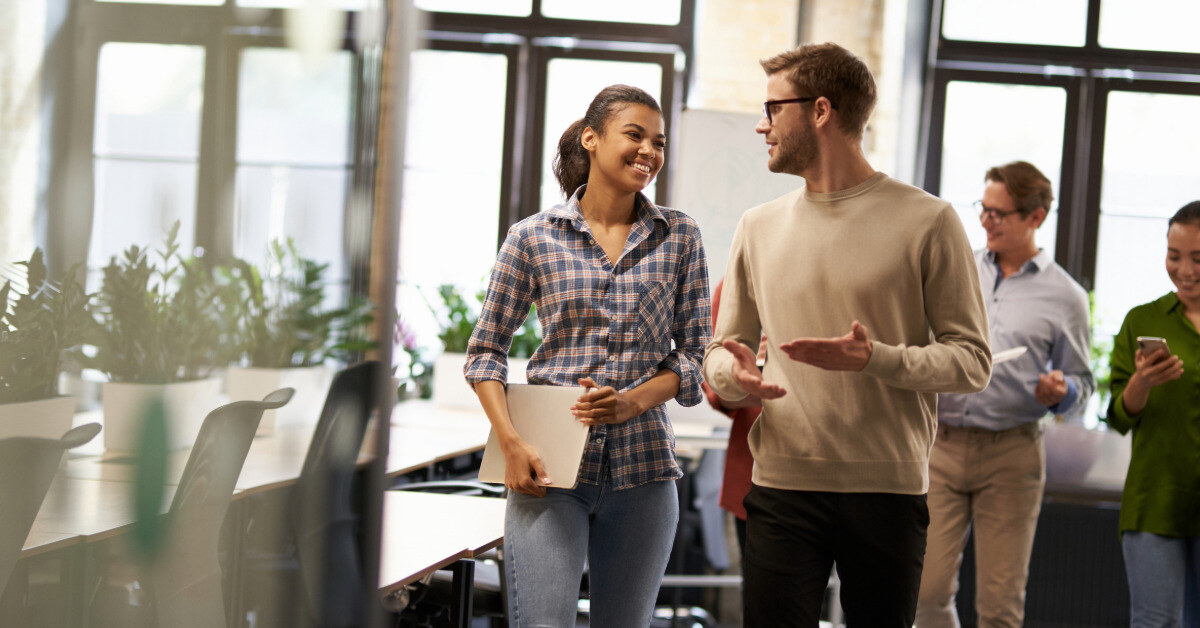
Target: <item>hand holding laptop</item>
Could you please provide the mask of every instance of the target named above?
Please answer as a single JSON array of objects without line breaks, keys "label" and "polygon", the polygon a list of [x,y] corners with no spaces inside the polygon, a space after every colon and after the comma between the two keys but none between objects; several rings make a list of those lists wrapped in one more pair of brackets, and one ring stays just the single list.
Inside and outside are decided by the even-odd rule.
[{"label": "hand holding laptop", "polygon": [[574,387],[539,385],[508,384],[505,391],[507,412],[519,439],[501,444],[494,429],[489,436],[478,478],[486,482],[503,483],[513,490],[540,497],[545,495],[545,487],[571,488],[575,486],[590,427],[573,417],[572,406],[577,403],[582,389]]},{"label": "hand holding laptop", "polygon": [[604,424],[617,424],[625,422],[641,414],[642,410],[627,395],[620,393],[610,386],[598,387],[592,378],[587,377],[579,379],[579,384],[584,387],[585,391],[571,408],[573,414],[583,424],[589,426]]}]

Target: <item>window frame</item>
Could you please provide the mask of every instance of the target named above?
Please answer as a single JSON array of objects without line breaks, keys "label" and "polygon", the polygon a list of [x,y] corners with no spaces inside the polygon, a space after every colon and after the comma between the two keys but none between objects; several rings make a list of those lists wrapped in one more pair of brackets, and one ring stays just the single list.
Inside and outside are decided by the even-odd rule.
[{"label": "window frame", "polygon": [[[198,46],[204,50],[203,104],[201,109],[194,224],[195,246],[204,250],[207,261],[224,261],[233,258],[237,161],[236,153],[241,52],[251,47],[285,48],[284,9],[241,12],[232,0],[213,6],[108,3],[91,0],[72,0],[67,28],[74,36],[70,90],[70,105],[56,109],[53,123],[70,129],[65,147],[51,146],[52,172],[61,173],[61,190],[46,196],[47,254],[60,269],[87,260],[95,215],[95,176],[93,155],[100,49],[111,42]],[[352,103],[347,188],[342,210],[344,225],[356,202],[372,204],[373,194],[354,195],[354,189],[372,189],[375,175],[371,159],[377,139],[378,95],[365,90],[363,76],[369,61],[354,43],[358,13],[350,10],[341,49],[352,53]],[[351,294],[367,294],[367,268],[347,266]]]},{"label": "window frame", "polygon": [[[687,95],[694,49],[695,0],[681,0],[680,23],[673,25],[638,24],[542,17],[540,0],[532,0],[531,15],[523,17],[437,12],[421,12],[426,18],[426,27],[416,48],[509,54],[501,193],[496,245],[499,249],[511,225],[540,211],[545,113],[548,65],[551,59],[568,58],[653,63],[662,66],[661,104],[668,133],[678,119]],[[658,175],[655,202],[660,205],[669,202],[670,158]]]},{"label": "window frame", "polygon": [[1094,286],[1098,239],[1107,97],[1112,90],[1200,95],[1200,54],[1106,48],[1098,44],[1099,19],[1102,0],[1088,0],[1086,36],[1084,46],[1056,46],[951,40],[942,35],[941,22],[946,0],[931,0],[928,5],[929,34],[916,179],[928,191],[937,195],[940,188],[941,151],[946,105],[946,85],[954,79],[990,83],[1060,86],[1068,90],[1060,184],[1055,258],[1088,291]]}]

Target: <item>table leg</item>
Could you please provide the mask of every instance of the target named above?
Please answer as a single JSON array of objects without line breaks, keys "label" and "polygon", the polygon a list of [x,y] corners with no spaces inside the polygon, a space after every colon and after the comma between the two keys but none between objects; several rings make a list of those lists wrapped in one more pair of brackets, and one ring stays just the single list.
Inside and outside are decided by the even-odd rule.
[{"label": "table leg", "polygon": [[450,618],[452,626],[456,628],[469,628],[473,612],[473,594],[474,560],[464,559],[456,562],[450,569],[452,573],[452,602]]}]

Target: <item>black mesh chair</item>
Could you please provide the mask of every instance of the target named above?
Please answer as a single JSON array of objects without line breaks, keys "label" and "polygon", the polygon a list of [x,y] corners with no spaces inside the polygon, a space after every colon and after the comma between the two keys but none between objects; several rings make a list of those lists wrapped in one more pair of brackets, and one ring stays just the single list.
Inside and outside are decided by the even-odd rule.
[{"label": "black mesh chair", "polygon": [[69,430],[59,439],[17,437],[0,440],[0,591],[3,591],[19,558],[34,521],[66,450],[85,444],[99,433],[101,426],[96,422]]},{"label": "black mesh chair", "polygon": [[374,400],[374,385],[380,366],[378,362],[365,362],[338,372],[333,379],[298,481],[291,499],[289,523],[296,543],[295,554],[309,622],[319,626],[356,626],[364,624],[368,601],[366,581],[359,558],[358,530],[360,517],[354,506],[354,496],[357,462]]},{"label": "black mesh chair", "polygon": [[178,627],[225,627],[226,620],[219,555],[219,538],[223,523],[247,454],[264,411],[279,408],[290,400],[294,391],[290,387],[271,392],[261,401],[238,401],[219,407],[207,415],[192,449],[168,514],[169,536],[163,551],[151,567],[149,582],[155,625]]},{"label": "black mesh chair", "polygon": [[244,561],[248,607],[258,626],[276,627],[315,626],[358,626],[366,623],[369,600],[366,594],[367,583],[360,559],[359,531],[360,515],[354,506],[358,487],[357,462],[374,402],[374,380],[379,374],[379,362],[365,362],[338,372],[333,378],[298,479],[289,496],[281,504],[268,497],[257,501],[251,517],[251,536]]}]

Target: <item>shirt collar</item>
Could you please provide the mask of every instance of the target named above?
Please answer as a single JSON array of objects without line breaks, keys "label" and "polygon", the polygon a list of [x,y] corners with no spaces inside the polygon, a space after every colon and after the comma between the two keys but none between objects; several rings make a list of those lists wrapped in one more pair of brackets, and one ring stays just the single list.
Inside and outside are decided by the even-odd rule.
[{"label": "shirt collar", "polygon": [[[586,189],[585,183],[573,193],[567,202],[556,205],[545,212],[548,217],[572,222],[578,230],[583,231],[586,223],[580,205],[580,200]],[[635,197],[635,209],[638,222],[660,221],[665,225],[669,222],[658,207],[645,196],[643,192],[638,192]]]},{"label": "shirt collar", "polygon": [[1155,302],[1163,313],[1169,313],[1180,307],[1181,303],[1176,292],[1170,292],[1159,298]]},{"label": "shirt collar", "polygon": [[[1039,249],[1036,255],[1023,265],[1022,270],[1034,270],[1040,272],[1053,263],[1053,260],[1048,252],[1044,249]],[[985,258],[994,266],[998,267],[995,252],[989,250],[985,250]]]}]

